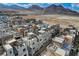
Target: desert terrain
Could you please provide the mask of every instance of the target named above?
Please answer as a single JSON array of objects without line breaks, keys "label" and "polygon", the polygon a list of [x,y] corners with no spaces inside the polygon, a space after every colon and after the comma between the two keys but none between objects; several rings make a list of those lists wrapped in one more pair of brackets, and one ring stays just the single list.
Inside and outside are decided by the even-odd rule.
[{"label": "desert terrain", "polygon": [[54,14],[50,15],[34,15],[22,16],[26,19],[29,18],[33,18],[41,20],[46,23],[50,25],[57,24],[59,24],[63,27],[67,27],[69,25],[73,25],[79,29],[79,17],[77,16],[64,15],[57,14]]}]

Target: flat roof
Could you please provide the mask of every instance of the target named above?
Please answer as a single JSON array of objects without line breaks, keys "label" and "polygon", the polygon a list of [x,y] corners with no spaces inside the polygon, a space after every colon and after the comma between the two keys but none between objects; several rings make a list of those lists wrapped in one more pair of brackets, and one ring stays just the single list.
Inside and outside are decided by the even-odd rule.
[{"label": "flat roof", "polygon": [[7,50],[11,48],[12,48],[9,44],[5,44],[7,45],[4,45],[5,51],[7,48]]},{"label": "flat roof", "polygon": [[65,38],[59,37],[55,37],[55,39],[51,39],[54,41],[59,43],[63,43],[64,39]]},{"label": "flat roof", "polygon": [[9,37],[12,35],[14,34],[10,32],[2,33],[0,31],[0,38]]},{"label": "flat roof", "polygon": [[7,43],[11,43],[17,41],[14,39],[7,41]]},{"label": "flat roof", "polygon": [[56,48],[58,49],[54,52],[57,53],[58,55],[65,56],[66,52],[66,51],[60,48]]},{"label": "flat roof", "polygon": [[44,33],[46,31],[42,30],[37,31],[40,33]]}]

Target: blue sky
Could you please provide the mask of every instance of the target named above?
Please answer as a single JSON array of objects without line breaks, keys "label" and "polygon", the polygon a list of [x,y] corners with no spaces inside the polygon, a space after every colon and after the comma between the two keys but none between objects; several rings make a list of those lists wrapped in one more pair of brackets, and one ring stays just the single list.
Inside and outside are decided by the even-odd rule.
[{"label": "blue sky", "polygon": [[79,2],[79,0],[0,0],[0,3],[75,3]]},{"label": "blue sky", "polygon": [[75,3],[63,3],[63,6],[66,8],[68,8],[76,11],[79,12],[79,4]]}]

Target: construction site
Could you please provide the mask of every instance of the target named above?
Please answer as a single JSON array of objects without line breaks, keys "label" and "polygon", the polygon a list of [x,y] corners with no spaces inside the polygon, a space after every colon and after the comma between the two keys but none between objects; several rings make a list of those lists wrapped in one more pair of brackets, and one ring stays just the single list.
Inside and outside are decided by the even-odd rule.
[{"label": "construction site", "polygon": [[[12,16],[12,17],[11,16],[4,16],[4,15],[3,16],[0,15],[0,56],[79,56],[79,28],[78,28],[79,25],[76,22],[77,26],[75,25],[75,22],[72,24],[73,21],[72,20],[70,21],[71,23],[62,23],[65,22],[65,20],[62,20],[63,22],[61,22],[61,20],[58,20],[61,19],[61,18],[59,18],[57,21],[55,20],[55,16],[49,16],[49,15],[46,16],[46,15],[43,15],[43,16],[41,15],[41,17],[39,17],[39,15],[29,15],[29,16]],[[53,21],[52,20],[48,20],[48,19],[53,19]],[[64,17],[64,18],[67,19],[67,15],[66,18]],[[62,16],[62,19],[63,19],[63,16]],[[66,22],[68,21],[66,20]],[[57,23],[57,21],[59,22]],[[56,21],[56,24],[55,21]],[[59,16],[60,17],[60,16]],[[72,18],[72,17],[71,18]],[[76,20],[77,21],[77,20]],[[71,21],[72,21],[72,22]],[[67,25],[66,25],[67,24]]]}]

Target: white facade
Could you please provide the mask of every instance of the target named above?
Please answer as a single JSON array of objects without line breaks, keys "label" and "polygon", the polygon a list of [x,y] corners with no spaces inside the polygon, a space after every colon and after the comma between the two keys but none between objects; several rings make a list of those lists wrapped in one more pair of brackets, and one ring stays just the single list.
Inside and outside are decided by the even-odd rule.
[{"label": "white facade", "polygon": [[13,49],[11,45],[7,44],[3,46],[6,51],[6,55],[9,56],[14,56]]},{"label": "white facade", "polygon": [[[37,35],[31,32],[27,34],[29,35],[26,35],[29,37],[24,37],[23,40],[26,44],[31,50],[30,53],[33,55],[36,51],[40,49],[45,42],[49,40],[51,36],[50,32],[44,31],[45,30],[40,30],[38,34],[40,35]],[[32,38],[31,39],[31,37],[32,37]]]},{"label": "white facade", "polygon": [[42,40],[40,42],[43,46],[43,42],[44,43],[50,39],[51,35],[51,33],[43,30],[40,30],[39,33],[40,33],[38,37],[38,38]]},{"label": "white facade", "polygon": [[27,37],[25,38],[23,38],[23,40],[27,45],[30,49],[31,47],[31,52],[29,52],[34,54],[36,50],[37,51],[38,50],[37,43],[38,45],[37,40],[37,38],[28,39]]},{"label": "white facade", "polygon": [[16,46],[15,47],[18,52],[18,56],[28,56],[28,52],[27,47],[24,42],[22,45]]}]

